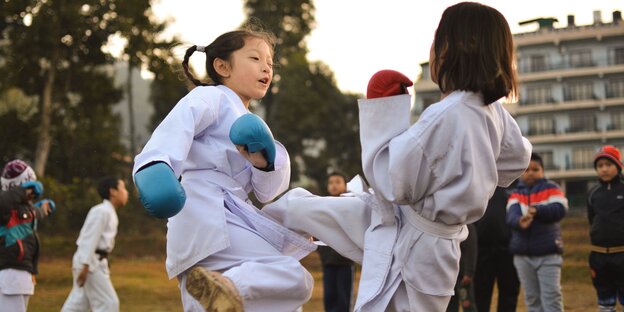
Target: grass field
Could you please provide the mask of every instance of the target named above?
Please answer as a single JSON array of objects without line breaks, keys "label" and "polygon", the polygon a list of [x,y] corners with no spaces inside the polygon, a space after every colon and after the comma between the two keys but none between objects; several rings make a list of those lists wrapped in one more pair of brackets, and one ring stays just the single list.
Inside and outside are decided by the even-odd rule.
[{"label": "grass field", "polygon": [[[121,311],[135,312],[152,311],[182,311],[177,284],[177,280],[168,280],[164,268],[164,260],[158,257],[145,258],[133,257],[126,258],[113,254],[111,262],[112,280],[121,301]],[[590,281],[587,259],[589,247],[587,220],[581,216],[570,216],[565,219],[562,225],[565,246],[564,261],[564,267],[562,273],[562,284],[564,295],[565,311],[596,311],[595,294]],[[40,272],[35,294],[30,300],[29,311],[59,311],[71,288],[72,281],[71,268],[71,257],[61,257],[43,258],[40,264]],[[304,307],[304,311],[310,312],[323,311],[322,302],[322,277],[317,253],[313,253],[302,261],[307,268],[311,271],[315,279],[315,286],[312,299]],[[525,311],[522,297],[519,297],[519,311]]]}]

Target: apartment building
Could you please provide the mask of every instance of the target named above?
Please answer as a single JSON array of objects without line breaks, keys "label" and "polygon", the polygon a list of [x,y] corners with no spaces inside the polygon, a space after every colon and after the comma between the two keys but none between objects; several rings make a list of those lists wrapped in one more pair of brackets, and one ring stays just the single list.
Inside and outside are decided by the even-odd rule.
[{"label": "apartment building", "polygon": [[[568,16],[566,27],[555,27],[556,18],[539,18],[521,23],[537,23],[540,28],[533,32],[514,34],[520,85],[520,97],[518,101],[505,105],[517,121],[523,133],[532,143],[535,151],[543,157],[547,177],[559,183],[565,191],[573,209],[585,208],[586,194],[596,181],[593,165],[593,157],[599,147],[605,144],[611,144],[624,149],[624,24],[620,11],[612,11],[612,19],[606,23],[601,20],[601,11],[595,11],[593,25],[576,25],[573,15]],[[414,120],[429,105],[438,101],[440,93],[436,85],[430,79],[428,63],[422,63],[422,76],[415,84]]]}]

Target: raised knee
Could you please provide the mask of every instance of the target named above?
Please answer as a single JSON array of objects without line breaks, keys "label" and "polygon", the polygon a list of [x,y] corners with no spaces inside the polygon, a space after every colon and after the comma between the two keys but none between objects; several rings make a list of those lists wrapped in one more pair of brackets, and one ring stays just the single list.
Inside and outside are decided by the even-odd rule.
[{"label": "raised knee", "polygon": [[314,284],[314,280],[311,274],[303,266],[301,267],[302,273],[302,278],[299,280],[301,281],[296,288],[296,293],[293,293],[296,299],[304,303],[310,300],[311,298]]},{"label": "raised knee", "polygon": [[314,279],[310,273],[300,262],[293,258],[291,258],[288,265],[285,265],[284,268],[287,268],[287,271],[290,276],[289,280],[291,281],[289,287],[288,296],[294,300],[302,302],[302,304],[308,301],[311,297],[314,284]]}]

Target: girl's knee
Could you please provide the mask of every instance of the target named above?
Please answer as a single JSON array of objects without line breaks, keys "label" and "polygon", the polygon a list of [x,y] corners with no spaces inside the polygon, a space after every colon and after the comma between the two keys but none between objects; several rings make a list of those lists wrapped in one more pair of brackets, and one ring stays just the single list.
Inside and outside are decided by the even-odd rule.
[{"label": "girl's knee", "polygon": [[293,275],[291,280],[293,284],[290,289],[290,295],[293,299],[306,303],[311,297],[314,284],[314,280],[310,272],[302,265],[298,261],[293,258],[291,265],[287,266],[289,267],[288,271]]},{"label": "girl's knee", "polygon": [[297,291],[296,297],[304,303],[310,300],[312,293],[314,284],[314,280],[311,274],[303,267],[302,268],[302,278]]}]

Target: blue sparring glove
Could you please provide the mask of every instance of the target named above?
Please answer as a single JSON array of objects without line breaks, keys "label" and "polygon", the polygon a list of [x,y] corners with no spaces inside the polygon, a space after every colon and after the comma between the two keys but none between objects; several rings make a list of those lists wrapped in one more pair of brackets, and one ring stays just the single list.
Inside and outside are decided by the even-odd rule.
[{"label": "blue sparring glove", "polygon": [[50,199],[43,199],[39,201],[35,203],[34,202],[34,206],[38,208],[41,208],[42,205],[47,202],[50,208],[50,214],[53,214],[56,210],[56,206],[54,201]]},{"label": "blue sparring glove", "polygon": [[158,218],[169,218],[175,216],[181,210],[184,205],[186,198],[185,192],[181,184],[175,176],[173,171],[165,162],[154,162],[140,169],[134,176],[134,180],[139,193],[139,197],[141,202],[149,214]]},{"label": "blue sparring glove", "polygon": [[44,189],[42,183],[38,181],[29,181],[22,183],[20,186],[25,189],[31,189],[34,195],[34,199],[39,199],[43,193]]},{"label": "blue sparring glove", "polygon": [[262,152],[268,163],[268,169],[274,165],[276,154],[276,148],[273,136],[268,126],[261,118],[254,114],[249,113],[241,116],[232,124],[229,135],[231,141],[236,145],[240,145],[245,146],[248,152],[253,153],[260,151]]}]

